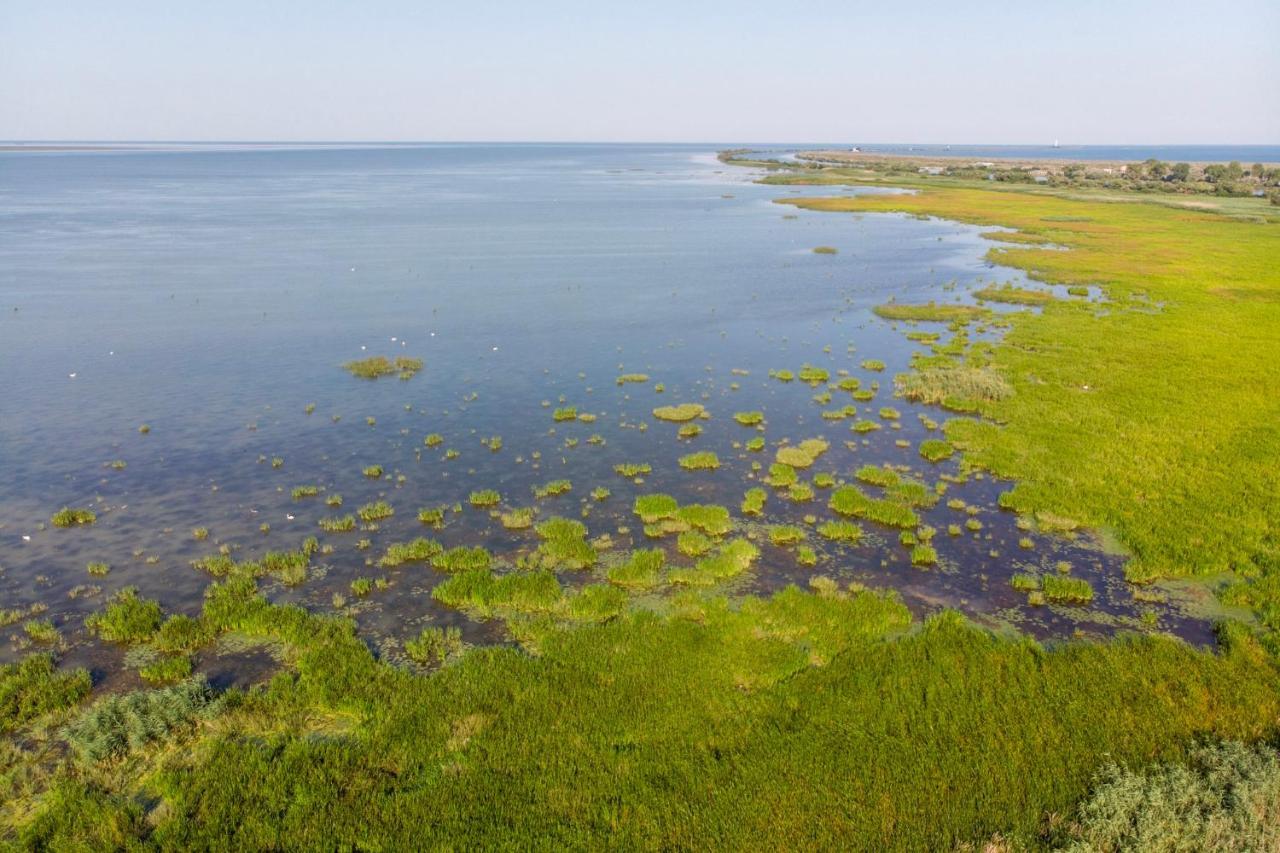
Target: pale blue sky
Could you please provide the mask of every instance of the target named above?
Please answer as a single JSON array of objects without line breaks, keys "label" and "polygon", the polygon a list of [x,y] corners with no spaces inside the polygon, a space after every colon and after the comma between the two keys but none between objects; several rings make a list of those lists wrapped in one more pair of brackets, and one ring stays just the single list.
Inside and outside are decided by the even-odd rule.
[{"label": "pale blue sky", "polygon": [[849,0],[758,3],[632,2],[380,2],[191,0],[0,0],[0,139],[814,141],[994,143],[1280,143],[1280,1],[1158,2],[871,2]]}]

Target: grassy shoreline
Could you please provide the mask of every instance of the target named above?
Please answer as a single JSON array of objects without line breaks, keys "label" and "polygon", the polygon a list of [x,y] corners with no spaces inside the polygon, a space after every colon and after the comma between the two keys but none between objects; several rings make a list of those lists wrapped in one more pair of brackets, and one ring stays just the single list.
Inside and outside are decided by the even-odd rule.
[{"label": "grassy shoreline", "polygon": [[1103,304],[1055,299],[1038,312],[1013,314],[1006,338],[991,350],[991,365],[1012,383],[1016,393],[980,406],[987,419],[958,418],[947,424],[947,433],[974,464],[1018,481],[1009,504],[1022,512],[1063,515],[1095,527],[1113,530],[1133,555],[1128,574],[1134,580],[1232,571],[1245,578],[1269,577],[1280,557],[1280,406],[1280,365],[1274,357],[1280,320],[1280,226],[1144,203],[1091,202],[1015,191],[992,192],[967,188],[929,188],[912,195],[782,199],[784,204],[828,212],[901,212],[1011,228],[1069,251],[1002,245],[991,248],[988,258],[1053,284],[1102,286],[1108,300]]},{"label": "grassy shoreline", "polygon": [[[876,849],[1049,848],[1076,843],[1090,826],[1084,804],[1125,771],[1193,761],[1205,741],[1265,742],[1276,736],[1280,691],[1275,637],[1238,622],[1222,622],[1216,652],[1157,635],[1042,644],[977,628],[953,611],[916,623],[899,598],[814,576],[809,592],[790,587],[767,598],[725,596],[695,588],[674,595],[662,610],[623,606],[607,586],[565,599],[551,568],[595,561],[584,525],[561,517],[538,525],[540,560],[498,578],[488,571],[488,555],[417,540],[382,559],[458,570],[434,589],[501,621],[525,648],[469,648],[438,626],[422,630],[414,665],[378,655],[350,620],[270,602],[257,586],[262,569],[226,560],[197,615],[165,619],[156,603],[119,596],[95,623],[103,637],[160,643],[176,662],[227,637],[277,648],[283,664],[269,685],[217,693],[197,678],[121,696],[92,696],[87,672],[57,670],[50,656],[0,672],[0,810],[0,844],[35,849],[566,847],[751,847]],[[1280,628],[1280,563],[1275,559],[1280,405],[1272,347],[1280,327],[1277,225],[1152,204],[1105,203],[1003,188],[933,187],[911,196],[781,200],[821,212],[897,212],[1019,228],[1020,240],[992,246],[991,258],[1048,282],[1102,287],[1105,301],[993,290],[986,297],[1038,309],[1012,315],[1002,343],[935,354],[910,391],[945,403],[961,394],[973,409],[946,424],[947,438],[971,463],[1018,481],[1003,502],[1045,532],[1085,525],[1112,530],[1132,552],[1131,579],[1222,571],[1234,578],[1223,597],[1254,607],[1266,628]],[[881,311],[893,323],[982,323],[989,314],[948,304]],[[756,550],[745,541],[699,563],[699,573],[731,575]],[[635,514],[658,523],[679,511],[673,498],[654,494]],[[656,567],[635,559],[614,569],[639,586]],[[848,487],[831,495],[838,505],[865,511],[867,499]],[[696,420],[702,405],[665,408],[669,420]],[[688,507],[706,530],[721,524],[711,507]],[[582,609],[575,627],[557,617],[557,606]],[[760,423],[763,413],[741,412],[744,426]],[[279,553],[282,576],[296,560]]]}]

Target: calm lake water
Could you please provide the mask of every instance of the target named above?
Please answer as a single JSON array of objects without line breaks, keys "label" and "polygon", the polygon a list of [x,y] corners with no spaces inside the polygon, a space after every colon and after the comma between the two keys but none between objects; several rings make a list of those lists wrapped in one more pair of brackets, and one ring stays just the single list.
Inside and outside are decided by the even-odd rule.
[{"label": "calm lake water", "polygon": [[[901,464],[931,486],[958,463],[928,464],[914,446],[929,435],[919,415],[943,420],[945,413],[892,398],[892,378],[922,346],[870,313],[879,302],[960,299],[981,283],[1024,280],[982,259],[991,244],[970,226],[891,215],[852,216],[802,212],[772,202],[789,190],[752,184],[753,173],[721,165],[707,146],[432,145],[420,147],[0,153],[0,458],[0,600],[7,609],[42,604],[69,644],[68,657],[106,663],[78,626],[116,590],[131,584],[172,612],[196,612],[209,578],[190,563],[226,543],[240,560],[292,547],[311,534],[332,547],[305,584],[289,589],[263,579],[269,596],[327,610],[354,577],[392,576],[392,586],[347,606],[373,642],[406,637],[428,623],[461,625],[470,641],[501,641],[501,631],[433,603],[428,592],[444,575],[419,565],[387,573],[370,566],[390,543],[426,534],[447,544],[484,544],[506,561],[536,545],[532,531],[508,531],[480,509],[452,513],[441,531],[423,530],[416,509],[464,502],[473,489],[497,488],[507,507],[536,505],[540,516],[584,517],[592,536],[612,534],[615,555],[650,545],[629,509],[636,495],[655,491],[736,508],[782,441],[825,437],[832,445],[813,468],[850,482],[861,464]],[[970,477],[920,514],[938,533],[939,567],[913,569],[895,530],[864,522],[868,539],[850,548],[809,537],[822,560],[812,569],[761,538],[762,559],[732,590],[764,592],[820,574],[898,591],[917,613],[953,605],[991,624],[1013,623],[1047,638],[1141,627],[1139,613],[1153,609],[1160,629],[1207,642],[1208,624],[1173,605],[1135,605],[1120,578],[1121,559],[1088,544],[1034,536],[1034,549],[994,501],[1011,484]],[[812,399],[824,389],[769,378],[770,369],[798,370],[805,362],[881,385],[857,413],[885,426],[864,436],[820,413],[852,402],[842,391],[824,406]],[[1013,571],[1051,571],[1063,559],[1099,593],[1092,608],[1031,607],[1007,583]],[[374,533],[323,534],[316,522],[378,498],[389,500],[397,515]],[[372,354],[420,356],[426,367],[410,381],[355,379],[341,363]],[[676,426],[652,419],[654,405],[701,402],[712,414],[699,437],[679,440]],[[828,520],[827,488],[806,504],[771,495],[764,521],[802,523],[806,513]],[[50,514],[66,505],[94,507],[98,523],[66,531],[49,527]],[[684,472],[676,459],[694,450],[714,450],[723,464],[716,472]],[[956,496],[976,508],[982,531],[946,534],[971,516],[946,506]],[[572,480],[571,493],[535,502],[532,487],[560,477]],[[654,472],[638,485],[612,472],[619,462],[648,462]],[[759,409],[768,419],[762,434],[733,422],[733,412]],[[596,422],[553,423],[552,406],[596,414]],[[307,483],[323,487],[322,496],[294,502],[289,491]],[[0,656],[19,655],[25,642],[15,624]],[[618,374],[648,373],[651,382],[618,386]],[[90,560],[112,565],[105,578],[86,574]],[[741,444],[759,433],[769,444],[753,454]],[[878,414],[883,405],[899,409],[898,427]],[[386,468],[381,481],[361,475],[373,463]],[[603,484],[613,495],[597,503],[588,493]],[[340,511],[322,502],[332,492],[344,496]],[[883,373],[861,368],[864,359],[882,359]],[[429,432],[446,437],[442,447],[423,446]],[[497,453],[481,443],[493,435],[503,440]]]}]

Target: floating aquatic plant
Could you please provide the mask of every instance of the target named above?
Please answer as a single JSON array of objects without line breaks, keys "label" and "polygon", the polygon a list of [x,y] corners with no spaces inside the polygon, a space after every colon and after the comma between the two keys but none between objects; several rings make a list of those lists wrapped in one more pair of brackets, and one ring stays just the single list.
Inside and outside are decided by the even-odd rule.
[{"label": "floating aquatic plant", "polygon": [[473,507],[484,508],[496,506],[501,502],[501,496],[496,490],[488,489],[483,489],[471,492],[468,500]]},{"label": "floating aquatic plant", "polygon": [[744,426],[754,426],[763,423],[764,419],[764,413],[759,411],[736,412],[733,417],[736,422]]},{"label": "floating aquatic plant", "polygon": [[532,526],[534,517],[534,509],[530,507],[516,508],[501,514],[500,519],[504,528],[509,529],[526,529]]}]

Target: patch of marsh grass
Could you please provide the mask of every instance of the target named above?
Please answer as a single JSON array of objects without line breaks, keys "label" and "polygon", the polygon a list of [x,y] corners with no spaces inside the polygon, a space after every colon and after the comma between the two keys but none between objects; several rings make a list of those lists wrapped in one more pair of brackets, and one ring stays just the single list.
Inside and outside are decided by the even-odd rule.
[{"label": "patch of marsh grass", "polygon": [[67,528],[76,526],[91,525],[95,523],[97,519],[96,513],[92,510],[87,508],[76,508],[64,507],[51,516],[51,524],[57,528]]}]

